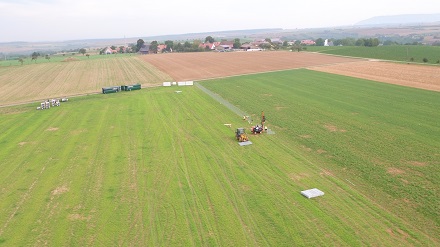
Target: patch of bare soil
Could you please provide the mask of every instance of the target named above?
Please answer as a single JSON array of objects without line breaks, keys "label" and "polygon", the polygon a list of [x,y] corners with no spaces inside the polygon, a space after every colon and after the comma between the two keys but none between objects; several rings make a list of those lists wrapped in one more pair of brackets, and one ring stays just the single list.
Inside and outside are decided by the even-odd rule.
[{"label": "patch of bare soil", "polygon": [[423,167],[427,166],[427,163],[425,162],[414,161],[410,161],[407,163],[413,166],[419,167]]},{"label": "patch of bare soil", "polygon": [[64,62],[68,62],[79,61],[79,59],[77,58],[69,57],[61,61]]},{"label": "patch of bare soil", "polygon": [[86,217],[84,215],[78,214],[71,214],[68,216],[69,220],[82,220],[80,221],[90,220],[91,217],[90,216]]},{"label": "patch of bare soil", "polygon": [[66,193],[69,189],[64,185],[55,189],[50,193],[53,195],[58,195]]},{"label": "patch of bare soil", "polygon": [[292,173],[288,175],[290,179],[294,180],[295,181],[299,181],[305,178],[307,178],[310,176],[306,173]]},{"label": "patch of bare soil", "polygon": [[21,142],[17,145],[22,146],[23,146],[28,143],[26,142]]},{"label": "patch of bare soil", "polygon": [[340,129],[336,126],[331,124],[327,124],[323,126],[329,131],[332,132],[346,132],[346,130],[344,129]]},{"label": "patch of bare soil", "polygon": [[275,107],[276,111],[279,111],[287,108],[289,107],[281,106],[277,106]]},{"label": "patch of bare soil", "polygon": [[341,63],[348,63],[356,61],[361,61],[364,59],[347,58],[315,53],[303,52],[269,51],[263,52],[230,52],[226,53],[214,52],[192,53],[175,53],[148,55],[142,56],[141,59],[153,65],[170,76],[177,81],[194,80],[198,80],[238,75],[299,68],[314,66],[318,66]]},{"label": "patch of bare soil", "polygon": [[402,170],[397,168],[391,167],[390,166],[387,170],[387,174],[388,173],[392,175],[396,175],[403,174],[406,172]]},{"label": "patch of bare soil", "polygon": [[60,128],[52,127],[46,130],[47,131],[56,131]]},{"label": "patch of bare soil", "polygon": [[440,66],[432,66],[409,64],[401,64],[388,62],[368,61],[359,61],[359,62],[340,64],[336,64],[311,68],[308,68],[312,70],[336,74],[371,80],[387,83],[435,91],[440,91]]},{"label": "patch of bare soil", "polygon": [[322,169],[320,173],[321,176],[325,175],[328,176],[332,176],[333,178],[334,174],[333,173],[327,170],[323,169]]},{"label": "patch of bare soil", "polygon": [[312,138],[312,136],[310,135],[300,135],[301,138],[308,139]]}]

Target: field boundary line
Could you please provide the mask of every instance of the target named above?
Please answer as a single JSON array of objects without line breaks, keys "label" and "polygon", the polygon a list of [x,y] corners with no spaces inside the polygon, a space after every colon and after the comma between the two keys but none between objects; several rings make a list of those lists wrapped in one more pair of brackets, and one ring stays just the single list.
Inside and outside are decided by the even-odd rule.
[{"label": "field boundary line", "polygon": [[[312,65],[301,67],[284,69],[276,70],[270,70],[258,72],[248,73],[233,75],[214,77],[207,78],[201,79],[193,79],[196,81],[206,81],[210,80],[227,78],[243,76],[251,75],[255,75],[267,73],[281,72],[295,70],[303,69],[307,69],[317,67],[323,67],[332,65],[341,64],[356,63],[361,61],[346,61],[344,62],[337,62],[324,64],[318,65]],[[368,61],[368,59],[362,58],[358,58],[359,60],[363,60]]]},{"label": "field boundary line", "polygon": [[[440,66],[439,64],[424,63],[405,61],[393,60],[381,59],[373,58],[361,57],[351,56],[332,54],[322,53],[314,51],[315,52],[309,52],[312,53],[323,55],[333,56],[346,58],[359,59],[364,59],[370,62],[390,62],[395,63],[420,65],[431,66]],[[324,65],[319,65],[315,67],[326,66]]]},{"label": "field boundary line", "polygon": [[[41,99],[37,99],[29,101],[26,101],[8,104],[3,104],[5,105],[0,104],[0,108],[3,108],[17,106],[30,104],[37,103],[47,100],[49,98],[43,98]],[[62,97],[71,98],[72,98],[85,96],[101,94],[103,93],[100,91],[95,91],[93,92],[84,93],[76,94],[67,94]],[[158,84],[156,85],[152,85],[146,86],[142,85],[142,88],[153,88],[163,86]],[[53,98],[63,98],[59,96],[55,97]]]}]

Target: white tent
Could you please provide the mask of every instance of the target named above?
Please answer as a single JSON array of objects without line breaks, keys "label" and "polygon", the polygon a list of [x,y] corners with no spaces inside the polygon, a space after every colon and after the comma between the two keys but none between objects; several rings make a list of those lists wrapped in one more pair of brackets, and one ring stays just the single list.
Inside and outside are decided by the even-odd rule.
[{"label": "white tent", "polygon": [[315,188],[313,189],[312,189],[301,191],[301,194],[309,199],[312,198],[321,196],[325,195],[323,194],[325,193],[316,188]]},{"label": "white tent", "polygon": [[170,85],[171,87],[171,82],[163,82],[163,86],[169,87]]}]

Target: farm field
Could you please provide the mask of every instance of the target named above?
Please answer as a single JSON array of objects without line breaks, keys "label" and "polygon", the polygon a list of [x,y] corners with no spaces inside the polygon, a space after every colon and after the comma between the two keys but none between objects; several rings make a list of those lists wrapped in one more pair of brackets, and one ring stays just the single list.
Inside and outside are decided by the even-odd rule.
[{"label": "farm field", "polygon": [[64,56],[58,54],[56,55],[52,55],[51,54],[50,59],[46,59],[43,55],[38,57],[36,62],[31,60],[31,57],[24,58],[24,62],[23,65],[17,60],[8,60],[4,61],[4,60],[0,61],[0,67],[23,66],[29,65],[49,63],[54,63],[70,61],[81,61],[85,60],[85,61],[105,59],[118,57],[119,58],[129,57],[133,57],[136,55],[128,54],[124,54],[102,55],[91,55],[88,57],[84,55],[80,54],[70,55],[72,54],[67,54]]},{"label": "farm field", "polygon": [[439,189],[440,142],[437,137],[440,136],[440,129],[438,124],[440,101],[439,93],[335,75],[304,70],[296,70],[214,80],[202,84],[247,112],[258,112],[264,109],[270,127],[290,140],[315,159],[318,158],[320,169],[344,177],[348,185],[352,185],[380,206],[383,210],[398,215],[408,223],[433,236],[438,236],[440,220],[440,213]]},{"label": "farm field", "polygon": [[402,64],[386,62],[370,61],[362,61],[353,63],[339,64],[316,67],[310,67],[307,69],[318,71],[361,78],[382,82],[411,87],[435,91],[440,91],[440,67],[436,66],[427,66],[411,64]]},{"label": "farm field", "polygon": [[162,54],[141,56],[141,59],[153,65],[165,73],[170,75],[175,81],[196,80],[237,75],[257,73],[271,71],[283,70],[314,66],[320,66],[328,64],[348,63],[361,60],[358,59],[344,58],[304,52],[290,52],[280,51],[278,52],[211,52],[189,53],[178,53]]},{"label": "farm field", "polygon": [[0,105],[5,105],[66,96],[99,92],[102,87],[126,84],[132,84],[139,83],[145,86],[157,85],[166,80],[171,79],[167,74],[162,73],[153,66],[140,60],[137,56],[91,56],[91,58],[67,62],[56,61],[18,66],[14,66],[0,67]]},{"label": "farm field", "polygon": [[[233,127],[249,127],[239,117],[195,87],[178,88],[183,93],[175,93],[176,88],[153,88],[134,92],[78,97],[58,107],[36,112],[33,105],[0,108],[0,128],[6,130],[0,137],[0,224],[0,246],[42,245],[56,246],[115,245],[166,246],[174,245],[195,246],[205,245],[238,246],[315,246],[320,245],[355,246],[438,245],[439,204],[438,191],[439,141],[435,139],[440,131],[437,125],[439,101],[438,93],[305,70],[296,70],[214,80],[201,83],[243,109],[254,114],[254,120],[264,108],[269,126],[276,135],[250,136],[253,145],[241,148],[234,138]],[[327,193],[322,197],[309,200],[300,195],[300,190],[318,188]],[[232,129],[225,127],[223,123],[232,123]]]},{"label": "farm field", "polygon": [[407,45],[391,45],[389,46],[368,47],[348,46],[334,46],[330,47],[318,46],[313,46],[307,47],[307,51],[315,51],[320,53],[347,56],[348,56],[377,59],[390,60],[396,61],[409,62],[412,57],[416,63],[423,63],[423,58],[427,58],[429,64],[438,64],[437,60],[440,61],[440,47],[436,46]]}]

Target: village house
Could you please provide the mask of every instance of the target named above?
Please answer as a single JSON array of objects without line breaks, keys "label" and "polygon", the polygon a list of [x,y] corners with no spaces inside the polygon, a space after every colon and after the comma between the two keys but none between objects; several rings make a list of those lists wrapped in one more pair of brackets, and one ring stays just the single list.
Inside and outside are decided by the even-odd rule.
[{"label": "village house", "polygon": [[149,44],[146,44],[142,45],[142,46],[138,52],[140,54],[144,55],[149,54],[149,50],[150,46]]},{"label": "village house", "polygon": [[117,52],[117,50],[114,50],[109,47],[106,47],[104,50],[104,54],[108,55],[109,54],[116,54]]},{"label": "village house", "polygon": [[206,49],[214,50],[214,49],[220,45],[220,42],[215,42],[213,43],[203,43],[199,44],[199,48]]},{"label": "village house", "polygon": [[314,45],[317,43],[315,41],[311,40],[302,40],[301,43],[301,45]]},{"label": "village house", "polygon": [[157,46],[157,52],[160,53],[165,52],[165,51],[167,47],[165,44],[161,44]]}]

